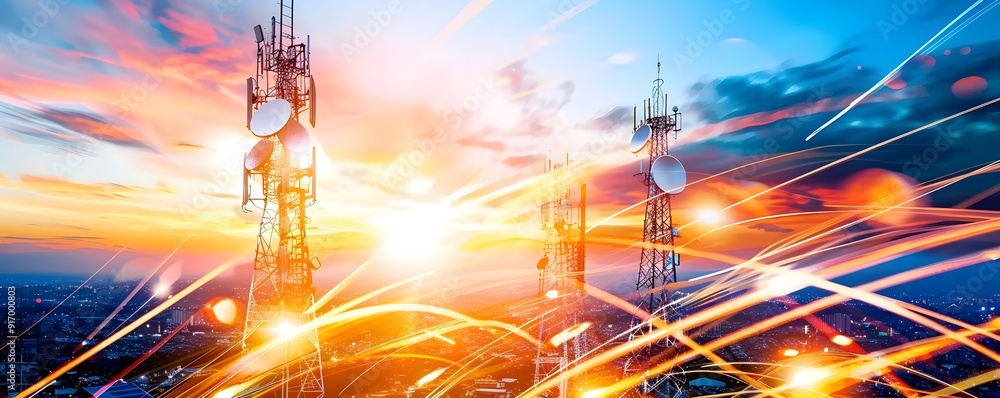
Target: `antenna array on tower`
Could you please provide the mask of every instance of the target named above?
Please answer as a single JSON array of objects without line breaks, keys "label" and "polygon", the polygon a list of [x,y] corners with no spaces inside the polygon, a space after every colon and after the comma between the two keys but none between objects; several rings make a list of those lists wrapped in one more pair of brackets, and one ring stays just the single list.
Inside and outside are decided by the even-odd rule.
[{"label": "antenna array on tower", "polygon": [[[310,258],[306,230],[307,219],[305,210],[316,198],[315,148],[311,147],[309,133],[299,121],[300,113],[310,110],[310,124],[315,126],[315,86],[310,70],[308,38],[307,44],[297,43],[293,32],[294,0],[281,0],[280,19],[272,18],[270,33],[258,25],[254,29],[257,46],[257,75],[247,80],[247,127],[260,140],[245,157],[243,206],[253,205],[262,211],[242,342],[244,355],[255,354],[254,360],[281,363],[268,376],[252,375],[264,391],[273,390],[280,397],[320,398],[324,393],[322,363],[318,335],[315,329],[303,329],[316,315],[303,315],[315,301],[312,271],[319,268],[319,259]],[[253,350],[277,339],[282,345],[268,353],[258,353]],[[252,187],[258,183],[261,190],[254,195]]]},{"label": "antenna array on tower", "polygon": [[[582,306],[584,297],[585,267],[585,243],[586,185],[571,171],[568,156],[565,164],[549,165],[547,171],[547,183],[548,202],[542,205],[542,228],[545,232],[544,257],[538,262],[539,280],[539,294],[548,304],[543,307],[551,312],[541,319],[538,332],[539,340],[543,342],[537,349],[534,382],[537,383],[563,371],[571,364],[581,360],[589,349],[587,333],[579,333],[570,340],[553,344],[550,339],[558,333],[569,330],[582,324]],[[563,379],[557,388],[548,392],[548,397],[565,398],[570,391],[577,391],[585,386],[586,375],[582,374],[570,379]],[[579,204],[574,203],[574,190],[578,186]]]},{"label": "antenna array on tower", "polygon": [[[663,80],[657,75],[651,97],[644,102],[641,124],[635,128],[629,144],[631,152],[642,155],[644,151],[649,156],[639,174],[647,190],[646,210],[643,231],[643,243],[637,275],[636,290],[638,298],[635,314],[648,314],[667,321],[674,315],[669,305],[669,293],[667,286],[676,282],[676,268],[679,264],[679,257],[673,249],[677,231],[673,226],[671,197],[682,192],[686,184],[686,174],[683,166],[679,160],[668,154],[668,136],[681,130],[681,115],[675,106],[670,114],[666,113],[667,97],[662,92]],[[638,387],[638,391],[629,391],[634,395],[638,393],[674,396],[681,388],[666,376],[648,378]],[[638,350],[628,357],[624,365],[624,373],[629,374],[644,373],[649,367],[649,362],[657,353],[654,345],[648,345],[643,349]],[[651,321],[634,318],[630,340],[638,338],[653,330]],[[660,62],[657,66],[659,75]]]}]

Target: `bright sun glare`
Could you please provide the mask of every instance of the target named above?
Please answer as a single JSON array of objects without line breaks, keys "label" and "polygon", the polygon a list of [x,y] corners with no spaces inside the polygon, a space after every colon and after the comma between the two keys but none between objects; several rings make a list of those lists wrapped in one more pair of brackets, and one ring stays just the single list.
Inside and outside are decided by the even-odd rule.
[{"label": "bright sun glare", "polygon": [[719,224],[722,220],[722,216],[721,212],[714,210],[705,209],[697,211],[697,215],[698,219],[704,222],[711,224]]},{"label": "bright sun glare", "polygon": [[428,206],[428,205],[412,207],[403,212],[394,214],[383,222],[383,235],[382,248],[393,257],[406,259],[430,255],[438,251],[447,232],[448,208],[442,205]]}]

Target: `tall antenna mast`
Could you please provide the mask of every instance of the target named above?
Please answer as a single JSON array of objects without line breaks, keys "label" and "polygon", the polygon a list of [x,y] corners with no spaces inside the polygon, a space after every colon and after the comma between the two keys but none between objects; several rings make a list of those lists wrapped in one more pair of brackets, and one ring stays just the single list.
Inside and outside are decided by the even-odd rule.
[{"label": "tall antenna mast", "polygon": [[[571,193],[576,182],[571,173],[568,156],[564,165],[548,163],[549,202],[542,206],[542,228],[545,232],[544,257],[538,262],[539,278],[539,293],[544,299],[544,310],[555,309],[541,319],[538,332],[540,344],[536,354],[534,380],[535,384],[565,370],[569,364],[581,360],[589,348],[586,332],[578,334],[571,339],[554,346],[549,343],[552,336],[580,325],[581,317],[580,307],[585,296],[583,289],[585,280],[585,229],[586,185],[581,183],[579,187],[580,202],[578,207],[571,202]],[[586,374],[580,374],[568,380],[562,380],[556,390],[547,391],[543,396],[553,398],[566,398],[573,391],[586,388]]]},{"label": "tall antenna mast", "polygon": [[[273,390],[281,397],[319,398],[324,395],[321,353],[317,331],[301,329],[316,317],[313,313],[303,315],[316,301],[312,272],[320,268],[319,258],[310,258],[306,232],[306,208],[316,200],[315,147],[311,146],[308,132],[299,120],[302,113],[308,109],[310,124],[315,127],[316,103],[315,85],[310,70],[309,40],[297,44],[293,26],[294,0],[281,0],[279,18],[272,17],[269,38],[259,24],[254,29],[257,45],[257,75],[247,80],[247,126],[260,140],[245,157],[243,208],[250,203],[262,211],[242,342],[244,354],[265,355],[254,351],[256,347],[278,339],[282,344],[262,358],[281,364],[260,381],[262,391]],[[261,189],[256,195],[251,194],[251,186],[259,181]]]},{"label": "tall antenna mast", "polygon": [[[632,153],[640,154],[645,151],[648,156],[648,161],[639,173],[647,190],[646,210],[643,231],[643,243],[637,275],[636,290],[638,299],[635,315],[647,313],[664,320],[669,320],[674,314],[669,305],[669,293],[666,287],[676,281],[676,268],[679,264],[679,257],[673,249],[677,232],[672,224],[671,197],[682,192],[686,184],[685,170],[679,160],[668,154],[668,135],[681,130],[681,115],[675,105],[671,114],[666,114],[667,98],[662,92],[663,79],[659,77],[661,64],[657,61],[657,77],[654,81],[651,98],[647,102],[649,110],[629,141]],[[672,397],[682,390],[679,383],[664,376],[646,378],[637,390],[632,390],[628,393],[636,396],[654,393]],[[650,366],[650,361],[659,350],[652,344],[634,352],[625,362],[624,370],[626,374],[644,373]],[[633,317],[631,339],[639,338],[653,329],[649,319],[640,319]]]}]

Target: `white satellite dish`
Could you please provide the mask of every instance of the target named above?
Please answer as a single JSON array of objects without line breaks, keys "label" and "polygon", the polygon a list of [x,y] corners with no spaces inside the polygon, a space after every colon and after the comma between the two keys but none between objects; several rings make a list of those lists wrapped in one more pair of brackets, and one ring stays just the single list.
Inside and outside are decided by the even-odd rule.
[{"label": "white satellite dish", "polygon": [[273,140],[267,139],[262,139],[256,144],[255,144],[245,158],[245,166],[247,170],[255,170],[267,163],[270,159],[274,146]]},{"label": "white satellite dish", "polygon": [[305,127],[299,122],[295,120],[291,120],[278,134],[278,137],[282,144],[289,150],[296,153],[306,153],[310,147],[310,137]]},{"label": "white satellite dish", "polygon": [[262,138],[271,136],[277,133],[286,126],[291,118],[292,112],[291,104],[287,101],[283,99],[275,99],[260,106],[257,111],[252,117],[250,123],[250,129],[253,134]]},{"label": "white satellite dish", "polygon": [[653,181],[660,189],[669,194],[677,194],[683,191],[687,182],[685,169],[678,159],[670,155],[664,155],[657,158],[653,163],[651,167],[651,172]]},{"label": "white satellite dish", "polygon": [[649,125],[642,125],[635,131],[631,139],[630,144],[630,151],[633,153],[638,153],[643,150],[648,142],[651,136],[652,131]]}]

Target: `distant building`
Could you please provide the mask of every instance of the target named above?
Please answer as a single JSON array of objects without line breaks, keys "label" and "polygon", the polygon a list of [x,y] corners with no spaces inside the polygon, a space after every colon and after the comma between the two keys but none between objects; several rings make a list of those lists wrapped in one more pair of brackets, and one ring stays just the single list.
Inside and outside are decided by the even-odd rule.
[{"label": "distant building", "polygon": [[850,335],[851,331],[851,326],[850,315],[842,313],[836,313],[832,314],[828,314],[821,317],[823,321],[834,329],[839,333],[845,335]]},{"label": "distant building", "polygon": [[485,397],[510,398],[515,395],[513,391],[511,391],[511,385],[516,383],[518,379],[512,378],[503,378],[498,381],[494,379],[479,379],[475,380],[476,388],[473,393],[473,397]]},{"label": "distant building", "polygon": [[197,326],[199,326],[208,325],[208,321],[206,317],[202,311],[200,311],[193,315],[190,325]]},{"label": "distant building", "polygon": [[173,325],[177,325],[182,324],[187,320],[188,314],[186,311],[179,309],[173,309],[169,311],[168,323]]}]

